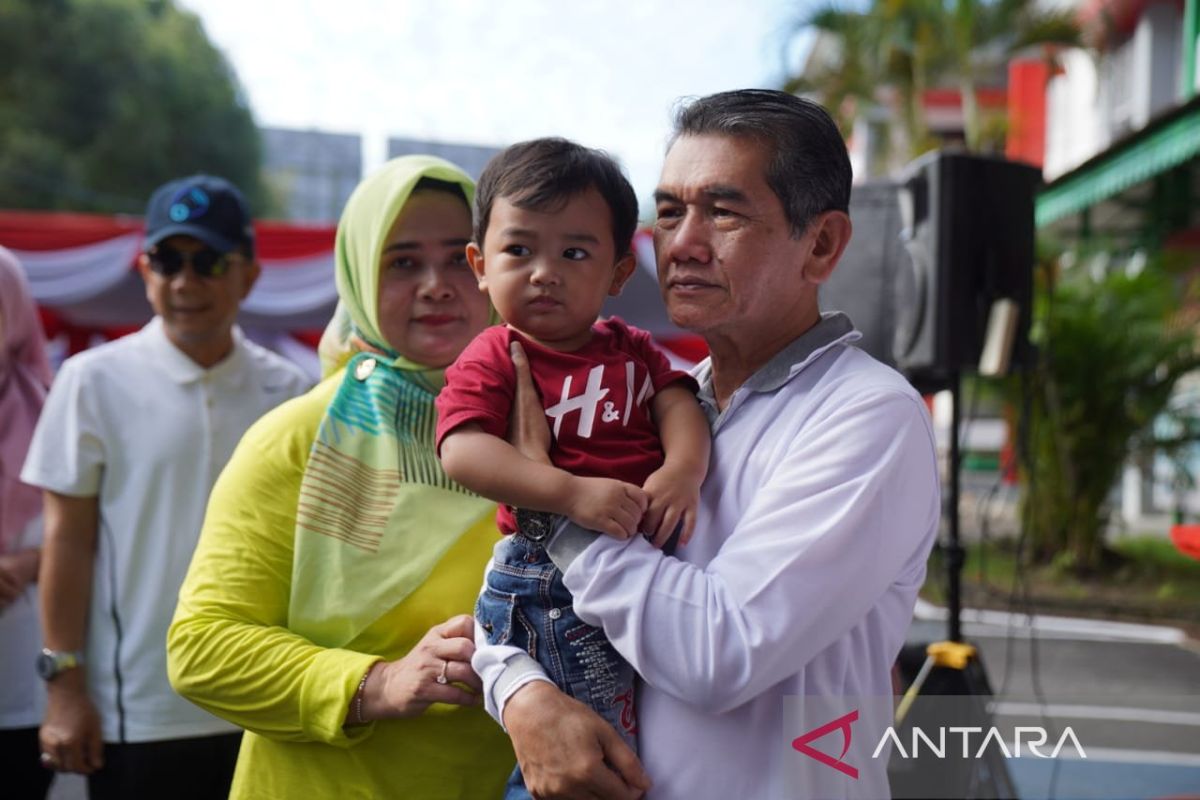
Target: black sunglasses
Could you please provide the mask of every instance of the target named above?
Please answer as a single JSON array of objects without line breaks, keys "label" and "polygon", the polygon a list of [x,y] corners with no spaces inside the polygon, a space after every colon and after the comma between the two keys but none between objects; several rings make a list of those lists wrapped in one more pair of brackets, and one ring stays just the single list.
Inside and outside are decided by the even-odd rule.
[{"label": "black sunglasses", "polygon": [[187,253],[168,247],[155,247],[147,253],[150,268],[156,273],[165,277],[172,277],[182,271],[185,265],[189,265],[194,273],[200,278],[218,278],[223,276],[229,271],[229,253],[222,253],[210,248],[204,248],[191,253]]}]

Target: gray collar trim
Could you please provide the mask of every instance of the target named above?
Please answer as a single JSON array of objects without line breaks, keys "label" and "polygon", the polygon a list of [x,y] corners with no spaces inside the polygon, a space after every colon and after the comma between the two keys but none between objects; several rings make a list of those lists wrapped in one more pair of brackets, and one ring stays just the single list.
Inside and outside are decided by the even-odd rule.
[{"label": "gray collar trim", "polygon": [[[734,397],[726,409],[726,413],[734,407],[734,399],[749,392],[768,393],[776,391],[824,351],[836,344],[854,342],[861,338],[861,333],[854,329],[853,323],[843,312],[824,312],[818,323],[783,348],[736,390]],[[705,359],[692,372],[699,384],[698,397],[715,432],[722,417],[726,415],[718,411],[712,379],[711,359]]]}]

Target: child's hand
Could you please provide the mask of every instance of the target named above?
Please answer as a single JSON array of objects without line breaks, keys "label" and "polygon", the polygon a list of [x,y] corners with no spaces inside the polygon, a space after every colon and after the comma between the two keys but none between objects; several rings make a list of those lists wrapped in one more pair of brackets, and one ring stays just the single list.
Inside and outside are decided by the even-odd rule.
[{"label": "child's hand", "polygon": [[575,523],[586,528],[602,532],[619,539],[627,539],[636,533],[648,503],[646,493],[640,488],[632,484],[612,479],[591,477],[578,477],[572,482],[567,516]]},{"label": "child's hand", "polygon": [[678,545],[685,545],[693,534],[701,484],[703,477],[675,471],[665,466],[650,474],[642,486],[649,498],[649,504],[641,526],[656,548],[663,548],[681,521],[683,525]]}]

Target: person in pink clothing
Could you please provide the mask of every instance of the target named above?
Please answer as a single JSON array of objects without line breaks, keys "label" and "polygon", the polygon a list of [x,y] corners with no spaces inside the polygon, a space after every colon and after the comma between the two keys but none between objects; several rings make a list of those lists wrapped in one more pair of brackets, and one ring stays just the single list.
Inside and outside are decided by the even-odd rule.
[{"label": "person in pink clothing", "polygon": [[[636,744],[632,670],[599,630],[573,614],[571,596],[542,546],[559,517],[623,540],[641,531],[659,547],[686,543],[694,524],[700,485],[708,469],[709,426],[695,398],[695,381],[655,349],[648,334],[615,319],[596,321],[606,296],[617,295],[637,264],[631,246],[637,215],[636,195],[614,161],[605,154],[562,139],[541,139],[510,146],[487,166],[477,188],[475,234],[466,254],[481,286],[506,324],[483,331],[446,372],[446,386],[438,397],[437,447],[447,474],[471,490],[500,503],[499,526],[508,536],[497,545],[476,609],[480,647],[504,647],[536,659],[559,687],[606,718],[632,747]],[[525,457],[505,440],[517,385],[513,350],[523,351],[552,430],[549,464]],[[510,780],[506,798],[529,798],[519,768]]]},{"label": "person in pink clothing", "polygon": [[35,585],[40,559],[40,517],[42,510],[41,491],[20,481],[18,477],[52,377],[37,311],[19,263],[8,250],[0,246],[0,754],[0,761],[7,766],[5,782],[16,798],[44,798],[53,775],[39,764],[38,729],[45,694],[31,667],[32,655],[41,648]]}]

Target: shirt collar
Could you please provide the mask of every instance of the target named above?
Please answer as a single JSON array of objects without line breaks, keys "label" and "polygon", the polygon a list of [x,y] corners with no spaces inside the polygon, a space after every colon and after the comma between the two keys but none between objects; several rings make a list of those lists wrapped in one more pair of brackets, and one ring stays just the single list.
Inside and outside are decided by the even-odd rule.
[{"label": "shirt collar", "polygon": [[853,328],[853,323],[843,312],[824,312],[817,323],[782,349],[750,377],[736,390],[724,412],[718,411],[712,377],[711,358],[703,360],[692,372],[700,386],[697,396],[715,434],[717,429],[737,403],[738,399],[750,393],[768,393],[776,391],[831,347],[840,344],[848,344],[861,339],[862,333]]},{"label": "shirt collar", "polygon": [[242,331],[235,325],[232,330],[233,347],[230,353],[217,364],[208,369],[203,368],[172,343],[166,334],[161,318],[156,316],[141,330],[154,358],[154,365],[175,382],[185,384],[200,381],[207,377],[211,380],[222,380],[239,374],[246,357]]}]

